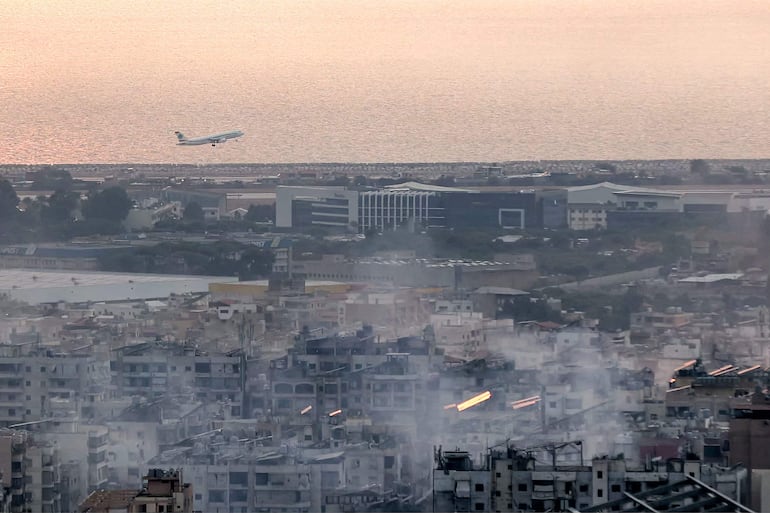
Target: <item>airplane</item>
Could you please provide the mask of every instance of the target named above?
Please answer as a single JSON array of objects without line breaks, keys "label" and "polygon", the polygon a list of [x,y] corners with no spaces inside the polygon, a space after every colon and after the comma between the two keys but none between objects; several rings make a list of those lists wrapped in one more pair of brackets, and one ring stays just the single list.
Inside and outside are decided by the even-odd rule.
[{"label": "airplane", "polygon": [[184,134],[179,131],[174,131],[178,139],[178,145],[197,145],[210,144],[214,146],[219,143],[224,143],[229,139],[238,138],[245,134],[239,130],[234,130],[201,137],[188,139]]}]

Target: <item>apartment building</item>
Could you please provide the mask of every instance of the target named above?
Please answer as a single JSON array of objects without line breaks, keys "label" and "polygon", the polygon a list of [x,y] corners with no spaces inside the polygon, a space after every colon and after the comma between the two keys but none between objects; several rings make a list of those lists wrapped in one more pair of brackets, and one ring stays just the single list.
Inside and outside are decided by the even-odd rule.
[{"label": "apartment building", "polygon": [[156,341],[121,347],[113,352],[110,363],[113,393],[116,397],[139,396],[150,398],[158,398],[167,394],[182,394],[192,391],[199,402],[221,404],[227,416],[241,417],[243,409],[244,358],[239,354],[220,354],[204,352],[191,345]]},{"label": "apartment building", "polygon": [[[638,467],[631,466],[622,458],[595,458],[587,465],[581,461],[570,464],[558,464],[562,451],[581,451],[581,441],[572,441],[519,449],[509,446],[504,449],[494,449],[475,462],[467,451],[435,451],[433,511],[492,511],[496,512],[545,511],[605,511],[638,510],[640,504],[645,503],[656,510],[696,511],[745,509],[747,470],[740,466],[728,468],[704,463],[695,458],[660,460]],[[550,463],[539,463],[544,459]]]},{"label": "apartment building", "polygon": [[51,421],[32,426],[37,430],[35,436],[52,444],[58,449],[59,458],[63,463],[78,462],[74,467],[80,472],[75,481],[79,487],[78,491],[70,490],[75,495],[85,497],[88,493],[107,486],[109,474],[109,464],[107,455],[109,443],[108,428],[100,425],[82,424],[76,421],[57,422]]},{"label": "apartment building", "polygon": [[58,448],[53,444],[35,437],[28,431],[0,429],[0,486],[9,513],[25,513],[29,512],[56,513],[62,511],[60,488],[61,472]]},{"label": "apartment building", "polygon": [[250,513],[280,511],[287,513],[307,513],[322,510],[324,494],[342,486],[345,479],[344,459],[341,452],[317,451],[313,454],[290,454],[278,447],[259,447],[254,439],[244,440],[242,436],[232,433],[222,434],[218,431],[207,437],[197,437],[191,450],[168,450],[151,461],[150,465],[173,466],[180,469],[191,484],[194,491],[192,498],[194,511],[204,511],[208,513],[229,513],[233,511]]},{"label": "apartment building", "polygon": [[141,490],[98,490],[91,493],[88,497],[78,508],[79,513],[111,513],[115,512],[136,513],[193,513],[193,497],[191,484],[183,482],[182,472],[174,469],[168,470],[157,469],[153,468],[144,476]]},{"label": "apartment building", "polygon": [[87,411],[91,403],[99,399],[106,383],[107,371],[107,364],[90,355],[82,355],[71,353],[58,353],[48,350],[30,350],[24,345],[0,345],[0,426],[9,426],[26,422],[31,422],[54,416],[65,418],[73,418]]}]

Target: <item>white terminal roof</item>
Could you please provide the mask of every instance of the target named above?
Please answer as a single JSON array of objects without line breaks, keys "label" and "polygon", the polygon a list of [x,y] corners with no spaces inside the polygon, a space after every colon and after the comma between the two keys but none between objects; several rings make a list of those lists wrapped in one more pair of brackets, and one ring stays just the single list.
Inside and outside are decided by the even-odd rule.
[{"label": "white terminal roof", "polygon": [[1,269],[0,274],[0,293],[16,300],[33,304],[63,302],[79,303],[84,302],[145,300],[166,298],[172,294],[198,293],[207,292],[209,283],[238,281],[236,277],[121,273],[35,270],[19,269]]},{"label": "white terminal roof", "polygon": [[677,280],[681,283],[713,283],[725,280],[739,280],[744,276],[743,273],[716,273],[703,276],[693,276]]},{"label": "white terminal roof", "polygon": [[451,187],[426,184],[411,181],[398,184],[388,185],[384,187],[384,190],[394,191],[395,190],[409,190],[429,192],[478,192],[478,191],[467,189]]}]

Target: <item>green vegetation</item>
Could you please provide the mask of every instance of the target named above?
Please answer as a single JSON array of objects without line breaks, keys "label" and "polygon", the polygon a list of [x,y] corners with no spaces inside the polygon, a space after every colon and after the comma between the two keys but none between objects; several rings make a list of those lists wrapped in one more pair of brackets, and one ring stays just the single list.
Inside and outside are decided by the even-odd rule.
[{"label": "green vegetation", "polygon": [[103,271],[148,273],[189,274],[223,276],[237,276],[242,280],[249,280],[263,278],[269,275],[274,261],[274,256],[270,251],[231,241],[222,241],[206,244],[187,242],[172,242],[117,251],[102,257],[100,263]]},{"label": "green vegetation", "polygon": [[69,240],[74,237],[98,234],[113,234],[122,232],[122,224],[132,204],[124,189],[117,187],[112,187],[99,191],[93,190],[86,199],[81,199],[80,194],[64,188],[58,189],[48,197],[26,198],[21,201],[10,183],[6,180],[0,180],[0,244]]},{"label": "green vegetation", "polygon": [[636,292],[629,291],[621,295],[613,295],[594,290],[587,292],[568,292],[558,288],[552,288],[543,292],[549,297],[561,299],[563,310],[570,311],[583,312],[587,318],[595,318],[599,320],[599,328],[604,331],[611,331],[624,330],[629,329],[630,317],[632,313],[641,311],[645,298]]},{"label": "green vegetation", "polygon": [[193,201],[193,202],[188,203],[183,212],[183,220],[187,222],[198,222],[202,223],[205,219],[205,215],[203,210],[199,203]]}]

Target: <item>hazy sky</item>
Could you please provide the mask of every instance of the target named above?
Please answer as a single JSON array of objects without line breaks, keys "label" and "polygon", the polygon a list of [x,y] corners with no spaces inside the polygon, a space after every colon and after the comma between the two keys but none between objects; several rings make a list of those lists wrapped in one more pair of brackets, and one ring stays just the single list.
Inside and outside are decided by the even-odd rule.
[{"label": "hazy sky", "polygon": [[[247,1],[3,0],[0,4],[0,127],[4,140],[0,162],[226,162],[491,160],[568,158],[769,157],[770,119],[770,1],[581,0],[385,0]],[[181,148],[174,145],[173,130],[180,129],[193,136],[231,128],[241,128],[248,134],[241,141],[219,147]]]}]

